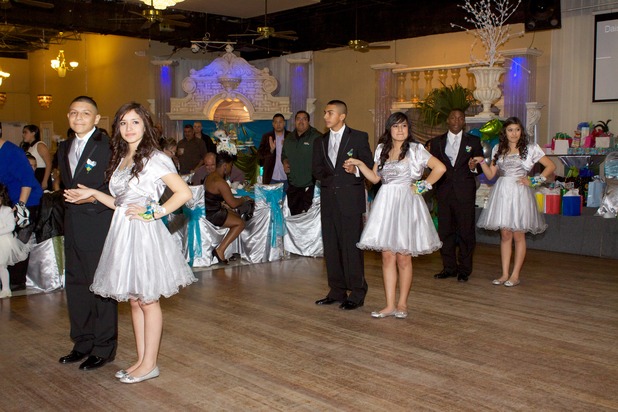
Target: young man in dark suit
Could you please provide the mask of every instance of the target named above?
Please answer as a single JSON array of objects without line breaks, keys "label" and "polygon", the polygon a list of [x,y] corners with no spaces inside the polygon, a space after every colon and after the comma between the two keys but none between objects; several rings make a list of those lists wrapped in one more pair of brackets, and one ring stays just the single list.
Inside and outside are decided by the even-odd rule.
[{"label": "young man in dark suit", "polygon": [[[81,370],[97,369],[115,358],[117,343],[117,302],[96,295],[89,290],[97,267],[112,217],[113,211],[91,198],[77,204],[66,203],[65,216],[65,252],[66,294],[71,328],[70,335],[74,343],[73,348],[69,354],[60,358],[59,362],[64,364],[77,362],[87,357],[80,365]],[[70,105],[68,116],[70,127],[75,133],[75,138],[59,143],[58,158],[61,177],[65,188],[75,188],[79,184],[109,193],[105,173],[110,161],[111,155],[109,137],[96,127],[100,118],[96,103],[91,97],[79,96]]]},{"label": "young man in dark suit", "polygon": [[430,146],[430,153],[444,164],[447,168],[446,172],[434,186],[438,204],[438,232],[443,245],[440,250],[444,269],[433,277],[437,279],[456,277],[461,282],[466,282],[472,273],[473,255],[475,244],[475,215],[476,175],[469,167],[469,160],[474,157],[483,155],[480,139],[463,131],[465,124],[465,115],[462,109],[453,109],[449,114],[447,120],[448,132],[432,139]]},{"label": "young man in dark suit", "polygon": [[344,161],[350,157],[358,158],[372,169],[374,163],[366,132],[354,130],[346,126],[347,106],[343,101],[333,100],[328,103],[324,111],[325,124],[331,130],[315,140],[312,164],[313,177],[321,183],[321,214],[322,234],[327,271],[328,283],[330,289],[326,297],[315,302],[319,305],[329,305],[339,301],[341,309],[350,310],[363,306],[368,287],[364,275],[364,265],[363,252],[356,247],[362,231],[362,216],[366,209],[364,178],[354,166],[347,170],[343,166]]}]

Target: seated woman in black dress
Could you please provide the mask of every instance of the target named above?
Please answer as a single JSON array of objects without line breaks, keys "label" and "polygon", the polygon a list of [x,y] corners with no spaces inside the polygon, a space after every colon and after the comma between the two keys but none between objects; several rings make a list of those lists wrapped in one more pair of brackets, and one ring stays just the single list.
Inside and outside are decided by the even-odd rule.
[{"label": "seated woman in black dress", "polygon": [[225,179],[230,173],[235,156],[232,155],[225,151],[222,151],[216,154],[216,168],[214,172],[209,174],[204,183],[205,190],[204,195],[204,200],[207,220],[217,227],[224,227],[229,228],[229,230],[220,244],[212,250],[212,254],[218,261],[227,264],[228,262],[224,257],[225,250],[240,234],[245,227],[245,223],[238,214],[222,205],[223,201],[231,208],[236,208],[243,204],[244,199],[234,197]]}]

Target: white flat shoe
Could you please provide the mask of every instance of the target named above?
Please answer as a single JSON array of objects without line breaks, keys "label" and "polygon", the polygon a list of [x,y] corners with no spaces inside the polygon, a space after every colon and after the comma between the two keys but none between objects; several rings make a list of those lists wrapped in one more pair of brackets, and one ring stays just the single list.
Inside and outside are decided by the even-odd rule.
[{"label": "white flat shoe", "polygon": [[404,319],[408,317],[408,312],[406,311],[396,311],[394,316],[398,319]]},{"label": "white flat shoe", "polygon": [[120,377],[120,382],[128,384],[132,384],[137,383],[158,377],[159,375],[159,369],[157,365],[152,371],[140,377],[134,377],[129,374],[121,378]]},{"label": "white flat shoe", "polygon": [[494,279],[493,281],[492,279],[492,284],[495,285],[501,285],[505,282],[498,279]]},{"label": "white flat shoe", "polygon": [[507,280],[504,284],[505,287],[512,287],[516,286],[520,284],[520,281],[518,280],[515,282],[513,282],[509,280]]},{"label": "white flat shoe", "polygon": [[125,370],[120,370],[115,373],[115,378],[120,379],[124,377],[129,375],[129,373]]},{"label": "white flat shoe", "polygon": [[8,298],[12,297],[12,293],[11,290],[7,290],[3,291],[0,291],[0,299],[3,298]]},{"label": "white flat shoe", "polygon": [[371,312],[371,314],[372,318],[384,318],[397,315],[396,314],[396,311],[382,313],[378,311]]}]

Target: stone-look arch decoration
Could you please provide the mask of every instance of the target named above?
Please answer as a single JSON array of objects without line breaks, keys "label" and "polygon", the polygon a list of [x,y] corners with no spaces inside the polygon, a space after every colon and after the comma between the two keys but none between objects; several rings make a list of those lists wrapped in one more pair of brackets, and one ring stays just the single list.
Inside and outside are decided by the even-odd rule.
[{"label": "stone-look arch decoration", "polygon": [[217,107],[224,101],[234,101],[241,102],[246,108],[252,120],[271,120],[275,113],[282,113],[286,119],[291,116],[289,97],[278,97],[271,95],[278,87],[278,80],[271,75],[268,68],[259,69],[251,65],[244,59],[234,54],[232,45],[227,45],[225,54],[219,57],[200,70],[191,70],[190,75],[183,80],[182,87],[187,96],[183,98],[171,98],[170,111],[168,115],[171,120],[213,120]]}]

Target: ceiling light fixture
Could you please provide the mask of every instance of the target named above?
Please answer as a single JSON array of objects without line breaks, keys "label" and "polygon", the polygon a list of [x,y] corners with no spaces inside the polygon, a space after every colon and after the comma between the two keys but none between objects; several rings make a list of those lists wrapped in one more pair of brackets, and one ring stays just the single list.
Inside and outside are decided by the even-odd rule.
[{"label": "ceiling light fixture", "polygon": [[65,61],[64,51],[60,50],[58,55],[55,59],[51,60],[51,67],[58,72],[58,76],[62,78],[66,76],[66,72],[71,71],[78,67],[79,63],[75,61],[72,61],[67,64],[66,59]]},{"label": "ceiling light fixture", "polygon": [[10,73],[5,72],[0,69],[0,85],[1,85],[3,80],[6,78],[10,77]]},{"label": "ceiling light fixture", "polygon": [[143,3],[154,8],[159,10],[163,10],[167,8],[168,7],[172,7],[178,3],[179,3],[185,0],[141,0]]},{"label": "ceiling light fixture", "polygon": [[[190,49],[193,53],[197,53],[201,51],[202,53],[206,53],[210,51],[214,51],[224,49],[229,52],[234,51],[232,45],[236,45],[236,42],[230,41],[216,41],[210,40],[210,34],[207,32],[204,37],[200,40],[191,41]],[[214,49],[216,50],[209,50],[209,47]],[[228,50],[228,46],[230,47],[229,51]]]},{"label": "ceiling light fixture", "polygon": [[45,109],[49,109],[50,106],[52,102],[52,96],[48,94],[41,94],[37,95],[37,100],[40,106]]}]

